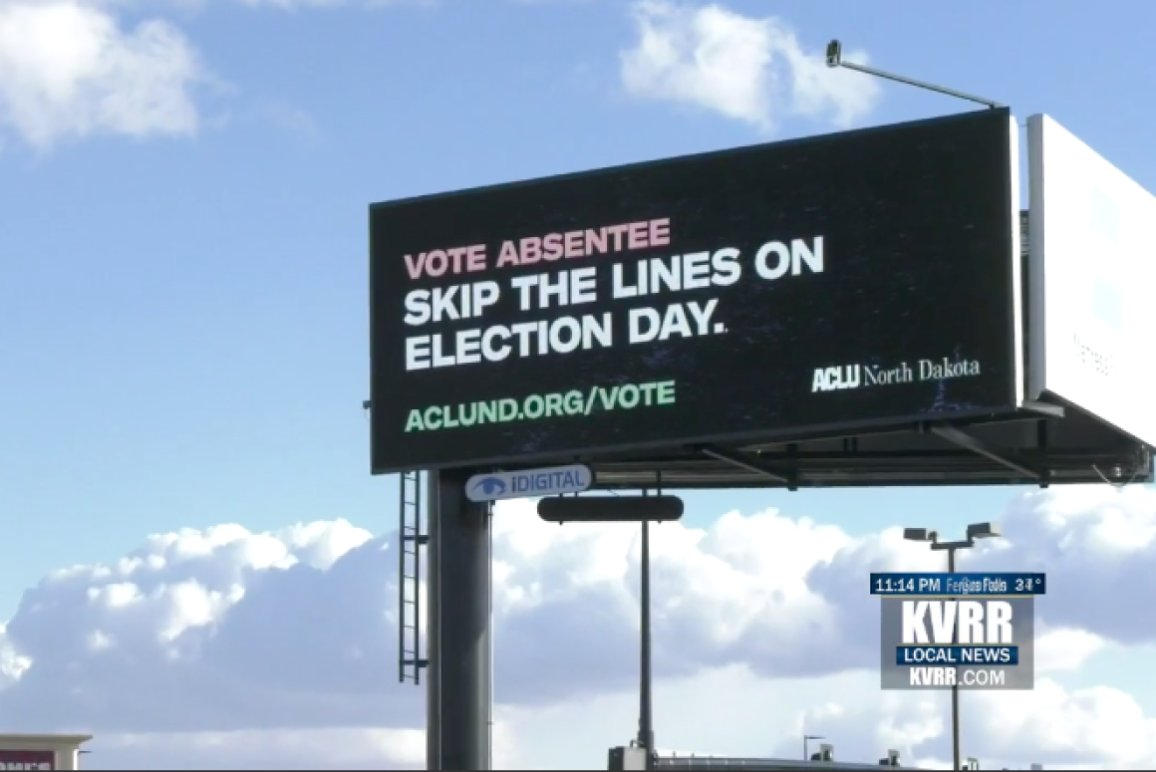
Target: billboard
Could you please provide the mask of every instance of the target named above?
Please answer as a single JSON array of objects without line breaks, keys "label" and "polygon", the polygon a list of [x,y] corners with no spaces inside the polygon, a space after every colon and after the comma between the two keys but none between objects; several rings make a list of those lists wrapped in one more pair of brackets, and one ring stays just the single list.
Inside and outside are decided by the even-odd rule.
[{"label": "billboard", "polygon": [[1028,389],[1033,398],[1045,392],[1086,411],[1140,442],[1156,446],[1156,410],[1153,406],[1149,376],[1151,341],[1150,306],[1156,287],[1156,198],[1047,115],[1034,115],[1028,121],[1029,185],[1029,296],[1031,341]]},{"label": "billboard", "polygon": [[711,441],[769,439],[1008,411],[1020,402],[1017,135],[1007,110],[991,110],[374,205],[370,209],[372,468],[374,473],[543,460],[578,460],[589,454]]}]

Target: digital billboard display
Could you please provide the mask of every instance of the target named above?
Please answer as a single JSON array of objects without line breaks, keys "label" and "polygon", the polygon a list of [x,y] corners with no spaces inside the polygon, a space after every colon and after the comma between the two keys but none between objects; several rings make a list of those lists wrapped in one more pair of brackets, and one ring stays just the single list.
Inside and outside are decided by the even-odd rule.
[{"label": "digital billboard display", "polygon": [[370,207],[372,469],[375,473],[582,457],[594,453],[698,442],[780,437],[1008,411],[1021,399],[1016,128],[1008,111],[1000,109],[379,204]]}]

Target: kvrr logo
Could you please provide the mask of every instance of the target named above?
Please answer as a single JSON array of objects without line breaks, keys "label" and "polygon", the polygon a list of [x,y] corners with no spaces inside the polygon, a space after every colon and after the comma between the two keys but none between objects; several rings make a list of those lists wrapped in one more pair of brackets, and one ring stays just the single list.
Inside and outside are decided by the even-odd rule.
[{"label": "kvrr logo", "polygon": [[831,391],[858,388],[861,384],[861,367],[857,364],[847,365],[814,369],[812,392],[827,392]]},{"label": "kvrr logo", "polygon": [[977,600],[957,601],[926,600],[922,601],[902,601],[902,643],[910,645],[1010,645],[1014,644],[1012,619],[1013,608],[1010,602]]}]

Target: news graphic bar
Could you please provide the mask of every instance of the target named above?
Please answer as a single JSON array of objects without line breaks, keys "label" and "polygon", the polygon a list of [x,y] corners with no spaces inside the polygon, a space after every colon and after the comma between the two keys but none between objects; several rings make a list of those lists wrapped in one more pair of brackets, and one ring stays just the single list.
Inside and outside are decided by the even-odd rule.
[{"label": "news graphic bar", "polygon": [[1046,588],[1043,575],[1023,573],[989,574],[879,574],[872,574],[872,595],[880,598],[880,651],[881,689],[945,689],[1026,690],[1034,688],[1034,597]]},{"label": "news graphic bar", "polygon": [[870,594],[883,597],[943,597],[966,596],[1033,597],[1046,594],[1046,575],[1041,573],[870,573]]},{"label": "news graphic bar", "polygon": [[901,645],[896,647],[896,665],[904,667],[933,665],[934,666],[1019,666],[1019,646],[963,645]]}]

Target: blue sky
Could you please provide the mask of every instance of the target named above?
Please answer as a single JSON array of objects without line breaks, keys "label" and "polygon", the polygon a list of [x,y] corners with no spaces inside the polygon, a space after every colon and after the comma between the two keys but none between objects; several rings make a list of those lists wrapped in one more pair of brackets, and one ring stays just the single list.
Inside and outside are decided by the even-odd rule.
[{"label": "blue sky", "polygon": [[[109,131],[64,135],[48,147],[29,146],[9,123],[0,160],[0,347],[6,364],[0,378],[0,523],[21,545],[0,564],[0,610],[12,610],[22,589],[54,566],[111,557],[155,531],[233,521],[256,528],[335,515],[384,530],[395,515],[393,482],[367,475],[367,423],[359,407],[367,393],[366,206],[371,201],[718,148],[830,129],[830,122],[785,115],[772,133],[694,105],[632,98],[619,81],[619,55],[637,36],[626,3],[452,1],[431,4],[389,3],[375,7],[130,4],[120,17],[125,28],[162,14],[175,22],[198,52],[204,77],[187,88],[201,121],[194,135],[128,137]],[[876,66],[1009,102],[1020,117],[1046,110],[1149,188],[1156,187],[1156,163],[1147,136],[1156,103],[1138,97],[1149,88],[1143,33],[1156,22],[1156,8],[1142,3],[1086,4],[1041,2],[921,9],[885,0],[868,5],[831,2],[731,3],[734,12],[778,14],[811,50],[835,36],[870,53]],[[896,509],[951,523],[988,515],[1007,499],[1004,490],[796,493],[791,507],[865,531],[891,521]],[[967,109],[963,102],[885,84],[877,109],[857,123],[881,123]],[[717,494],[705,498],[744,508],[782,503],[787,493]]]},{"label": "blue sky", "polygon": [[[85,10],[44,20],[20,2],[0,0],[0,621],[13,615],[24,589],[62,565],[114,560],[152,533],[238,522],[254,532],[339,516],[378,534],[396,519],[396,482],[368,475],[367,420],[360,407],[368,392],[367,305],[367,205],[374,201],[828,131],[838,123],[839,104],[867,104],[849,124],[870,125],[970,109],[960,102],[898,85],[845,82],[824,107],[806,116],[780,91],[711,99],[692,89],[680,100],[649,97],[622,80],[622,54],[637,44],[640,32],[629,2],[496,0],[354,3],[137,2],[51,6]],[[917,5],[896,0],[757,3],[733,0],[725,8],[748,17],[776,16],[808,53],[837,36],[882,68],[1008,102],[1019,118],[1046,111],[1149,189],[1156,189],[1149,32],[1156,28],[1156,4],[1120,0],[1091,4],[1061,0]],[[730,509],[752,512],[772,506],[864,535],[898,523],[960,529],[968,522],[998,517],[1015,491],[1004,489],[719,493],[688,496],[689,524],[704,524]],[[38,48],[36,33],[60,23],[60,35]],[[144,27],[147,47],[131,34],[157,18],[167,27]]]}]

